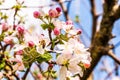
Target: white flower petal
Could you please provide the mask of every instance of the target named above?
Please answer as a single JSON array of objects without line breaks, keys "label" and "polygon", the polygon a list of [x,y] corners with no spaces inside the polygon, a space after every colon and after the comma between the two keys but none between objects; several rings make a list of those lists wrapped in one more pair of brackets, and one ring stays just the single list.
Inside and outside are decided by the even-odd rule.
[{"label": "white flower petal", "polygon": [[66,80],[67,72],[67,68],[64,66],[62,66],[59,73],[60,79],[61,80]]},{"label": "white flower petal", "polygon": [[82,68],[76,64],[72,63],[70,63],[68,67],[68,69],[72,74],[76,74],[82,72]]}]

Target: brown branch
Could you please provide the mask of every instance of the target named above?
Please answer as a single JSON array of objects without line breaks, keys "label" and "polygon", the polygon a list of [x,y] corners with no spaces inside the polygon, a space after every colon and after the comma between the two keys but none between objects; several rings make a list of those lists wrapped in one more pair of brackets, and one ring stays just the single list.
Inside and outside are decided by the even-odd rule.
[{"label": "brown branch", "polygon": [[87,80],[87,79],[93,70],[100,60],[103,55],[106,54],[107,51],[106,51],[103,49],[108,47],[108,43],[111,38],[112,34],[111,34],[113,27],[113,25],[116,19],[112,18],[111,14],[112,12],[112,8],[113,10],[114,5],[116,5],[116,0],[105,0],[105,2],[103,8],[104,8],[103,11],[104,9],[103,15],[102,22],[101,20],[100,30],[96,33],[94,37],[93,42],[91,45],[90,52],[91,52],[91,56],[92,60],[90,68],[86,69],[81,80]]},{"label": "brown branch", "polygon": [[96,11],[95,0],[91,0],[90,2],[91,6],[91,12],[93,21],[92,24],[92,35],[91,44],[93,41],[93,39],[96,32],[97,23],[98,15],[97,16]]},{"label": "brown branch", "polygon": [[120,61],[117,57],[113,52],[111,49],[108,53],[109,56],[114,60],[115,60],[116,63],[120,64]]},{"label": "brown branch", "polygon": [[120,18],[120,6],[116,5],[117,6],[114,6],[113,10],[115,10],[115,12],[113,16],[116,20]]},{"label": "brown branch", "polygon": [[32,65],[31,63],[28,69],[27,67],[27,69],[25,73],[22,78],[22,80],[26,80],[26,78],[29,72]]},{"label": "brown branch", "polygon": [[[65,6],[62,2],[62,0],[58,0],[59,3],[62,9],[65,16],[65,19],[68,20],[70,19],[68,13],[69,12]],[[70,6],[69,5],[69,7],[70,7]]]},{"label": "brown branch", "polygon": [[18,76],[14,73],[11,74],[17,79],[15,80],[20,80]]},{"label": "brown branch", "polygon": [[25,80],[30,70],[30,68],[28,68],[25,73],[23,77],[22,76],[22,80]]}]

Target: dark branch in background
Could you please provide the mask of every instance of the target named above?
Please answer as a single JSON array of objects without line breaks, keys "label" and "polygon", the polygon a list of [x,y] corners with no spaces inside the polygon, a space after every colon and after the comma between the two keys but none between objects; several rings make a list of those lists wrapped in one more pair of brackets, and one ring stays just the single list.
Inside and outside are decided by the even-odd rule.
[{"label": "dark branch in background", "polygon": [[115,68],[110,72],[108,74],[105,78],[104,80],[107,80],[115,71],[118,67],[119,66],[115,66]]},{"label": "dark branch in background", "polygon": [[115,61],[115,67],[116,67],[115,71],[115,75],[118,76],[119,74],[119,66]]},{"label": "dark branch in background", "polygon": [[69,14],[70,8],[72,1],[72,0],[68,2],[67,7],[68,14]]},{"label": "dark branch in background", "polygon": [[93,39],[95,35],[96,31],[97,24],[98,14],[97,16],[96,11],[95,0],[91,0],[90,2],[91,6],[91,10],[92,20],[92,37],[91,42],[93,42]]},{"label": "dark branch in background", "polygon": [[[68,7],[70,7],[71,0],[70,0],[68,5],[67,8],[64,5],[63,3],[61,3],[62,2],[62,0],[58,0],[58,2],[60,5],[63,11],[64,15],[65,15],[65,18],[67,22],[67,20],[69,20],[70,18],[69,18],[69,13],[68,12],[70,12],[68,11],[69,9]],[[68,9],[67,8],[68,8]]]},{"label": "dark branch in background", "polygon": [[120,65],[120,61],[117,57],[113,52],[111,49],[108,53],[108,54],[114,61]]},{"label": "dark branch in background", "polygon": [[113,11],[113,7],[117,4],[117,0],[105,0],[105,2],[103,6],[104,10],[103,8],[104,12],[103,10],[103,17],[101,22],[100,29],[94,36],[93,42],[92,42],[90,50],[92,59],[91,65],[89,69],[86,69],[84,73],[82,78],[80,79],[83,80],[87,80],[87,79],[93,70],[100,60],[103,55],[104,57],[104,53],[105,54],[109,51],[104,50],[104,48],[108,48],[108,43],[112,36],[111,32],[112,32],[114,22],[120,17],[116,18],[114,18],[113,13],[112,15]]}]

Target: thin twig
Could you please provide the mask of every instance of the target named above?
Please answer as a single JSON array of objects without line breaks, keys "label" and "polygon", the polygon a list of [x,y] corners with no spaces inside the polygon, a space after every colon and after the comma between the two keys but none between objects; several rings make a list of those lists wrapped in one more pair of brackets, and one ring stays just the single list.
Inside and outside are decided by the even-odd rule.
[{"label": "thin twig", "polygon": [[27,67],[27,69],[25,73],[22,78],[22,80],[25,80],[29,72],[32,65],[31,63],[28,69]]},{"label": "thin twig", "polygon": [[[63,3],[71,1],[72,0],[64,0],[66,1],[62,1],[57,3],[52,3],[47,5],[39,6],[23,6],[20,8],[42,8],[50,6],[58,5],[59,3]],[[9,8],[0,8],[0,10],[10,10],[14,8],[11,7],[7,7]]]},{"label": "thin twig", "polygon": [[96,13],[95,0],[91,0],[90,2],[91,6],[91,10],[92,18],[93,19],[92,22],[92,37],[91,42],[93,42],[93,39],[96,32],[97,23],[97,19],[98,17]]},{"label": "thin twig", "polygon": [[106,79],[113,74],[111,73],[114,73],[115,69],[116,71],[117,65],[112,71],[108,73],[108,74],[105,78],[104,80],[108,80]]},{"label": "thin twig", "polygon": [[111,49],[108,53],[109,56],[114,60],[115,60],[116,63],[120,64],[120,61],[113,52]]},{"label": "thin twig", "polygon": [[[58,0],[58,2],[60,5],[62,9],[65,16],[65,19],[68,20],[70,19],[68,14],[68,10],[67,9],[62,2],[62,0]],[[72,0],[70,0],[70,1],[71,1]]]}]

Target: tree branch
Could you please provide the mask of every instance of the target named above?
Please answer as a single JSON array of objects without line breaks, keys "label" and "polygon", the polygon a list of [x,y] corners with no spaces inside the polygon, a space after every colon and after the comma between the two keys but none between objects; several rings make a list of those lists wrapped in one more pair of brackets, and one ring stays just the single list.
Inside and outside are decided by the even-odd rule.
[{"label": "tree branch", "polygon": [[[65,7],[63,3],[62,2],[61,4],[62,0],[58,0],[59,3],[64,13],[66,21],[67,20],[69,20],[70,19],[68,13],[69,12],[66,7]],[[70,6],[69,5],[69,7],[70,7]]]},{"label": "tree branch", "polygon": [[113,10],[115,11],[114,16],[113,16],[116,20],[120,18],[120,6],[116,5],[117,6],[114,6]]},{"label": "tree branch", "polygon": [[113,25],[116,19],[112,18],[111,17],[112,10],[115,4],[116,4],[116,0],[105,0],[104,6],[102,7],[104,7],[104,11],[103,14],[104,12],[103,16],[100,26],[100,30],[96,33],[94,37],[93,42],[91,45],[90,52],[91,52],[91,56],[92,60],[90,68],[86,69],[84,73],[82,78],[80,79],[83,80],[87,80],[87,79],[93,70],[100,60],[103,55],[107,53],[105,52],[109,52],[103,49],[108,47],[108,43],[111,38],[112,34],[111,34],[113,27]]},{"label": "tree branch", "polygon": [[91,6],[91,12],[93,21],[92,24],[92,37],[91,42],[93,42],[93,39],[96,32],[97,23],[98,15],[96,13],[95,0],[91,0],[90,2]]},{"label": "tree branch", "polygon": [[120,61],[113,52],[111,49],[108,53],[108,57],[109,56],[114,60],[115,60],[116,63],[120,64]]},{"label": "tree branch", "polygon": [[22,80],[26,80],[26,78],[29,72],[32,65],[31,63],[28,69],[27,67],[27,69],[25,73],[22,78]]}]

